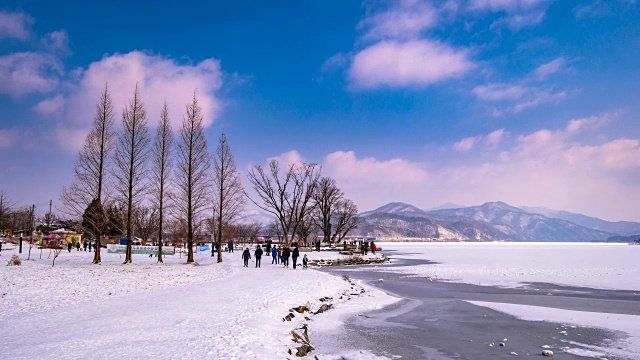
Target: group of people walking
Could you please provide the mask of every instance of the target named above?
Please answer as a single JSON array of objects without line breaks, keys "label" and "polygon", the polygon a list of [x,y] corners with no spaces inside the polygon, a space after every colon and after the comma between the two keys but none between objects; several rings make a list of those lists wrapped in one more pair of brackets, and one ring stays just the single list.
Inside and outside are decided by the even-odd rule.
[{"label": "group of people walking", "polygon": [[[272,256],[272,264],[281,264],[285,267],[289,267],[289,258],[293,259],[292,260],[293,269],[296,269],[298,259],[300,256],[298,247],[294,245],[293,249],[288,245],[284,247],[277,247],[275,246],[271,247],[271,243],[267,243],[266,249],[266,254]],[[261,258],[265,253],[262,249],[261,245],[257,245],[255,252],[254,250],[255,262],[255,267],[257,268],[261,267]],[[246,247],[242,254],[242,258],[244,261],[244,267],[248,267],[248,263],[251,258],[249,247]],[[302,260],[303,269],[308,269],[308,259],[306,253]]]}]

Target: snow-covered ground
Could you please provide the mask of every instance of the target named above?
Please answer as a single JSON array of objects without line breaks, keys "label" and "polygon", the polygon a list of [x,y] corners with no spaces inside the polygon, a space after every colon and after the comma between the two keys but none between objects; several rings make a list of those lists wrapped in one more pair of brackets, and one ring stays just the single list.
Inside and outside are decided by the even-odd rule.
[{"label": "snow-covered ground", "polygon": [[[261,269],[256,269],[252,260],[249,268],[243,268],[240,251],[224,254],[224,262],[218,265],[208,252],[194,255],[198,265],[185,265],[185,256],[166,256],[164,265],[155,265],[156,259],[134,254],[134,264],[122,265],[122,256],[103,252],[101,265],[90,265],[93,253],[75,251],[62,253],[52,269],[48,251],[32,250],[31,260],[26,260],[28,250],[25,245],[21,266],[6,266],[0,262],[0,359],[30,359],[53,358],[78,359],[146,358],[278,359],[295,358],[287,352],[301,345],[292,341],[291,331],[307,323],[310,333],[338,331],[348,316],[381,308],[398,300],[374,288],[314,270],[286,269],[279,265],[271,265],[271,258],[265,255]],[[367,271],[391,271],[443,280],[485,285],[516,286],[532,282],[543,282],[608,289],[640,290],[640,246],[613,244],[453,243],[425,244],[379,243],[393,259],[392,263],[362,268]],[[639,354],[640,335],[636,328],[638,315],[604,314],[509,304],[472,302],[528,320],[552,321],[567,324],[563,331],[571,331],[571,326],[598,326],[630,335],[619,355],[594,346],[586,356],[597,357]],[[322,359],[383,359],[363,349],[323,349],[310,354],[322,354]],[[322,297],[333,297],[331,310],[321,314],[296,313],[292,321],[282,321],[294,306],[307,305],[314,313],[323,304]],[[430,260],[437,264],[402,267],[393,265],[400,258]],[[344,257],[335,252],[307,253],[310,260]],[[11,245],[4,244],[0,260],[5,261],[18,251]],[[567,343],[567,352],[578,351],[576,344]],[[354,297],[362,289],[367,291]]]},{"label": "snow-covered ground", "polygon": [[640,290],[640,246],[632,246],[624,244],[588,243],[494,243],[379,243],[384,250],[398,250],[388,254],[394,259],[417,259],[428,260],[437,264],[429,264],[397,267],[392,263],[385,266],[385,270],[441,280],[474,284],[510,287],[521,286],[526,283],[541,282],[605,289],[628,290]]},{"label": "snow-covered ground", "polygon": [[[34,248],[29,261],[24,247],[21,266],[0,266],[0,359],[62,358],[67,359],[159,358],[184,359],[204,358],[223,359],[276,359],[293,358],[287,351],[301,345],[292,342],[291,331],[307,323],[310,331],[338,327],[346,316],[355,312],[379,308],[397,300],[375,289],[314,270],[293,269],[271,264],[271,257],[262,257],[262,268],[256,269],[252,258],[248,269],[242,266],[241,252],[225,253],[223,264],[215,263],[209,252],[194,255],[198,265],[185,265],[185,256],[165,256],[165,265],[155,265],[156,259],[143,255],[134,255],[134,264],[122,265],[123,258],[119,255],[102,253],[102,265],[90,265],[93,253],[73,250],[62,252],[52,269],[48,249],[42,253]],[[305,305],[315,312],[324,303],[318,299],[332,296],[333,308],[323,314],[296,313],[292,321],[282,321],[292,308]],[[307,253],[310,259],[340,257],[335,252]],[[6,243],[0,257],[5,260],[18,251]],[[367,351],[358,351],[355,357],[367,358]],[[359,292],[363,287],[366,291],[358,296],[344,295]],[[323,353],[331,355],[331,350],[323,348]],[[335,358],[342,355],[336,350]]]}]

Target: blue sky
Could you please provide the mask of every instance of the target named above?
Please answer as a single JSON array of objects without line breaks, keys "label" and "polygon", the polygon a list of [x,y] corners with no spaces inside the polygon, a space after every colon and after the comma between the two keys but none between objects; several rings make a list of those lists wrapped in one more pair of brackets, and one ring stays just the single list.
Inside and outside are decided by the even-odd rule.
[{"label": "blue sky", "polygon": [[138,81],[152,126],[156,123],[162,101],[167,98],[174,123],[179,124],[185,105],[195,89],[206,111],[206,132],[212,152],[218,135],[225,130],[241,171],[272,158],[320,163],[325,174],[333,177],[363,212],[392,201],[404,201],[425,209],[449,202],[467,206],[500,200],[515,205],[540,206],[582,213],[610,220],[640,220],[640,62],[640,4],[632,0],[590,1],[513,0],[409,1],[253,1],[217,2],[183,1],[173,5],[149,1],[92,3],[76,1],[0,1],[0,184],[19,204],[35,204],[43,210],[49,199],[57,200],[62,186],[70,182],[74,158],[91,122],[100,89],[109,81],[118,114]]}]

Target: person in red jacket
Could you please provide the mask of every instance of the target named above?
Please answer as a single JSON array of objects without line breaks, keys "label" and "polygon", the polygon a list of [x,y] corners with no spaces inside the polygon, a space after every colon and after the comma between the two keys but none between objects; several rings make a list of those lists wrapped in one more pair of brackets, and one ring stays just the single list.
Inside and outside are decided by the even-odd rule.
[{"label": "person in red jacket", "polygon": [[377,247],[374,242],[371,242],[371,249],[373,255],[374,253],[374,256],[377,249]]}]

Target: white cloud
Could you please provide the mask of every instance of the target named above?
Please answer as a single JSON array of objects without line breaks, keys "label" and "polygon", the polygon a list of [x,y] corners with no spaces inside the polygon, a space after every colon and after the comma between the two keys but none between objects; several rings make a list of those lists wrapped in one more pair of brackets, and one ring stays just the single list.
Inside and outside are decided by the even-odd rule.
[{"label": "white cloud", "polygon": [[471,0],[469,3],[469,9],[482,9],[484,10],[489,9],[494,12],[501,11],[501,10],[514,12],[515,11],[524,10],[534,8],[541,5],[547,2],[549,2],[545,0]]},{"label": "white cloud", "polygon": [[167,57],[135,51],[125,54],[107,55],[100,60],[92,63],[77,75],[78,79],[72,84],[66,107],[67,118],[73,122],[70,126],[90,125],[100,93],[108,82],[116,114],[119,114],[131,96],[137,82],[141,94],[142,100],[147,110],[148,124],[153,127],[157,123],[163,102],[167,100],[173,128],[177,130],[181,124],[186,105],[192,100],[195,90],[203,111],[205,127],[211,125],[219,113],[222,106],[221,102],[216,96],[216,91],[221,88],[223,80],[219,60],[211,58],[194,64],[181,64]]},{"label": "white cloud", "polygon": [[63,109],[65,103],[65,99],[63,95],[57,93],[54,97],[40,101],[37,105],[33,107],[33,109],[43,115],[50,115],[58,113]]},{"label": "white cloud", "polygon": [[56,31],[45,35],[41,41],[45,49],[52,53],[57,54],[64,55],[68,55],[70,51],[68,47],[68,34],[64,31]]},{"label": "white cloud", "polygon": [[492,83],[487,85],[477,86],[472,90],[472,94],[481,99],[490,101],[511,100],[519,99],[529,92],[529,90],[523,86],[519,85],[515,85],[495,83]]},{"label": "white cloud", "polygon": [[459,76],[474,68],[475,64],[468,59],[468,51],[463,49],[456,49],[440,42],[425,40],[414,40],[409,42],[382,41],[363,50],[356,54],[349,70],[349,78],[354,88],[359,89],[371,89],[383,86],[394,87],[423,86]]},{"label": "white cloud", "polygon": [[461,152],[465,152],[470,150],[474,148],[480,139],[480,137],[469,137],[461,140],[455,143],[454,142],[453,148],[457,151]]},{"label": "white cloud", "polygon": [[391,183],[398,184],[419,182],[424,180],[428,177],[427,173],[420,165],[398,158],[382,161],[369,157],[358,159],[354,151],[337,151],[327,155],[323,160],[322,164],[324,169],[330,174],[341,180],[359,178],[366,182],[378,183]]},{"label": "white cloud", "polygon": [[269,158],[268,161],[274,160],[278,161],[280,168],[285,171],[292,165],[298,165],[306,162],[299,152],[296,150],[293,150],[286,152],[277,156]]},{"label": "white cloud", "polygon": [[540,65],[534,72],[535,76],[536,76],[540,79],[542,79],[561,70],[566,64],[566,59],[563,57],[558,57],[550,62]]},{"label": "white cloud", "polygon": [[30,15],[20,12],[12,12],[0,11],[0,39],[5,38],[14,38],[20,40],[26,40],[29,38],[31,30],[31,26],[35,20]]},{"label": "white cloud", "polygon": [[48,54],[33,52],[20,52],[7,55],[0,56],[0,94],[5,94],[14,97],[18,97],[33,93],[40,93],[45,94],[55,89],[60,82],[59,78],[63,73],[63,67],[60,61],[56,58]]},{"label": "white cloud", "polygon": [[494,158],[469,164],[469,159],[461,159],[461,154],[438,155],[437,168],[430,168],[426,163],[414,162],[401,158],[382,160],[371,157],[359,157],[352,151],[340,151],[329,154],[322,161],[323,173],[335,178],[347,197],[352,198],[363,212],[392,201],[404,201],[425,209],[446,202],[474,204],[500,200],[516,205],[545,206],[558,209],[579,212],[609,220],[640,220],[635,214],[640,214],[640,203],[628,200],[640,197],[640,183],[636,180],[640,174],[640,138],[625,138],[598,140],[598,127],[611,121],[618,115],[605,114],[597,116],[569,120],[563,127],[556,129],[542,129],[506,139],[507,130],[499,129],[486,135],[468,138],[465,145],[475,148],[499,147],[505,150],[494,153]]},{"label": "white cloud", "polygon": [[496,108],[491,112],[495,116],[501,116],[505,114],[517,114],[529,108],[548,103],[554,103],[565,99],[569,94],[565,91],[555,91],[538,86],[530,85],[516,84],[490,83],[492,84],[478,86],[474,87],[471,92],[479,99],[491,102],[503,104],[502,108]]},{"label": "white cloud", "polygon": [[358,28],[363,28],[367,30],[364,36],[365,39],[413,39],[418,37],[423,30],[434,27],[438,21],[438,11],[429,4],[418,1],[398,1],[392,9],[382,12],[371,14],[364,19],[358,24]]},{"label": "white cloud", "polygon": [[505,137],[506,133],[505,129],[498,129],[486,135],[482,135],[478,136],[465,138],[453,144],[453,149],[459,152],[466,152],[471,150],[475,148],[476,146],[481,145],[486,149],[495,150]]},{"label": "white cloud", "polygon": [[516,31],[537,25],[543,21],[545,16],[547,6],[552,1],[546,0],[473,0],[469,2],[467,9],[471,11],[490,11],[496,13],[505,13],[507,14],[492,24],[492,28],[498,27],[502,25],[506,25],[511,29]]}]

